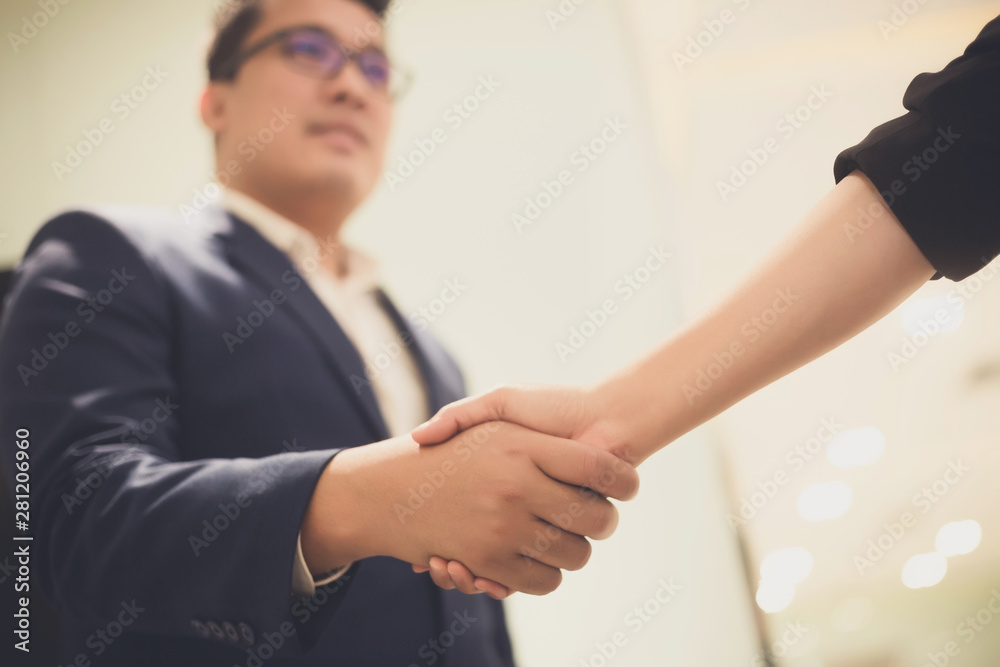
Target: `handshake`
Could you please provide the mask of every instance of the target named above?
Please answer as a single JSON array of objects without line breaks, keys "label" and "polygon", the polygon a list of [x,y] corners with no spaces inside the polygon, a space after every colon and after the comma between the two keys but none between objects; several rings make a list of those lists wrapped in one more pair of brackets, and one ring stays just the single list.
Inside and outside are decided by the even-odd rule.
[{"label": "handshake", "polygon": [[578,570],[588,562],[592,550],[588,540],[609,538],[618,525],[618,512],[608,499],[629,500],[637,494],[639,482],[623,431],[615,425],[602,392],[585,388],[510,385],[448,405],[411,435],[341,451],[324,470],[302,525],[303,553],[311,573],[324,572],[370,556],[390,556],[412,564],[415,572],[429,572],[437,586],[470,594],[485,593],[499,600],[516,591],[539,595],[554,591],[562,581],[561,570]]}]

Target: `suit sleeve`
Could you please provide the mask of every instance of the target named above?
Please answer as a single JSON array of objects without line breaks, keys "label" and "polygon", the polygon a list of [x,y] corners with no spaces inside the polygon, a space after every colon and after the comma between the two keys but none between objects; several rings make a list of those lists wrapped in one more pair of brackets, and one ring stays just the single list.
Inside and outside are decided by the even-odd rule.
[{"label": "suit sleeve", "polygon": [[[5,433],[21,428],[30,430],[31,525],[36,553],[33,570],[46,596],[96,627],[119,614],[124,604],[140,610],[130,631],[170,636],[208,638],[206,627],[225,625],[260,633],[277,631],[286,622],[298,627],[303,599],[292,596],[291,579],[299,528],[321,471],[339,450],[282,453],[262,458],[181,460],[179,444],[185,437],[181,424],[185,398],[171,374],[172,296],[154,258],[145,256],[121,230],[97,216],[75,213],[54,218],[37,233],[17,270],[0,329],[0,425]],[[315,623],[297,635],[293,652],[309,652],[322,630]],[[10,474],[15,448],[5,436],[5,470]],[[338,601],[327,602],[319,623],[329,623]]]},{"label": "suit sleeve", "polygon": [[913,79],[904,94],[903,104],[909,113],[876,127],[861,143],[840,153],[833,170],[838,182],[855,169],[862,170],[881,192],[884,199],[936,272],[932,279],[946,277],[957,282],[980,270],[1000,253],[1000,129],[1000,16],[989,23],[963,54],[937,73],[923,73]]}]

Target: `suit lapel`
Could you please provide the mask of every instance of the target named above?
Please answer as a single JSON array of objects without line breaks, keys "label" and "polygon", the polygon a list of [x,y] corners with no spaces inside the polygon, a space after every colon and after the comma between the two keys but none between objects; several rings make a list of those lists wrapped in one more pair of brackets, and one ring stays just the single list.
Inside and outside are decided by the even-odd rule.
[{"label": "suit lapel", "polygon": [[379,441],[390,437],[370,382],[366,377],[363,362],[355,347],[330,312],[316,295],[285,253],[274,246],[249,225],[235,216],[220,210],[216,213],[227,220],[217,220],[216,234],[223,243],[229,261],[238,268],[267,295],[279,288],[288,298],[282,308],[314,340],[323,356],[332,366],[339,381],[343,382]]},{"label": "suit lapel", "polygon": [[[370,382],[365,375],[363,362],[356,349],[339,324],[284,253],[265,239],[250,225],[221,209],[205,211],[209,228],[222,243],[228,260],[237,267],[266,294],[280,288],[288,298],[286,304],[288,313],[314,341],[321,353],[332,366],[339,380],[345,383],[369,425],[380,439],[389,438],[389,433]],[[428,410],[431,415],[445,405],[465,395],[462,379],[456,372],[449,372],[450,364],[443,350],[425,332],[414,329],[383,291],[379,289],[377,296],[381,305],[390,316],[399,332],[409,336],[413,342],[409,347],[422,376],[427,393]],[[300,286],[293,290],[295,283],[284,282],[283,276],[294,276],[301,280]]]},{"label": "suit lapel", "polygon": [[447,360],[439,358],[443,352],[429,337],[425,332],[414,329],[398,310],[386,294],[380,289],[377,294],[380,304],[393,321],[397,330],[412,339],[413,343],[409,346],[423,378],[427,394],[427,406],[430,414],[433,414],[443,406],[465,396],[460,377],[449,377],[446,373]]}]

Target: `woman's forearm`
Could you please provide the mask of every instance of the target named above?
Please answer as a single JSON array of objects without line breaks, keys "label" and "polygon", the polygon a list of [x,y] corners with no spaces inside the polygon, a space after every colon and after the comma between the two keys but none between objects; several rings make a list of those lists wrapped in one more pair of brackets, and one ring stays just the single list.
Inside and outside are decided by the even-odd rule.
[{"label": "woman's forearm", "polygon": [[855,172],[840,182],[806,217],[799,229],[713,310],[596,388],[608,408],[611,432],[617,433],[628,456],[637,462],[761,388],[827,352],[882,318],[927,281],[935,272],[862,172]]}]

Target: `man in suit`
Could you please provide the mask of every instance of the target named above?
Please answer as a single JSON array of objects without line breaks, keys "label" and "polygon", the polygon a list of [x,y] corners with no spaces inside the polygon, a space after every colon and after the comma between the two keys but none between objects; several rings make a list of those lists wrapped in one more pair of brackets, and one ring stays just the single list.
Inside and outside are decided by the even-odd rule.
[{"label": "man in suit", "polygon": [[618,518],[605,496],[627,499],[637,488],[634,468],[582,444],[495,421],[438,447],[421,450],[406,433],[439,407],[465,394],[454,360],[424,331],[405,320],[379,288],[375,263],[338,240],[345,221],[378,182],[392,114],[392,77],[380,30],[385,4],[374,0],[247,0],[234,3],[213,44],[201,116],[214,135],[219,179],[226,187],[224,209],[208,208],[193,216],[122,207],[64,213],[45,223],[32,240],[14,277],[0,329],[0,411],[5,469],[13,489],[16,472],[30,477],[29,547],[34,580],[62,613],[61,660],[72,665],[179,665],[508,666],[514,663],[499,601],[434,587],[444,573],[414,574],[411,564],[428,566],[432,554],[463,561],[485,576],[529,593],[544,594],[560,584],[560,570],[582,568],[590,554],[587,537],[607,537]]}]

